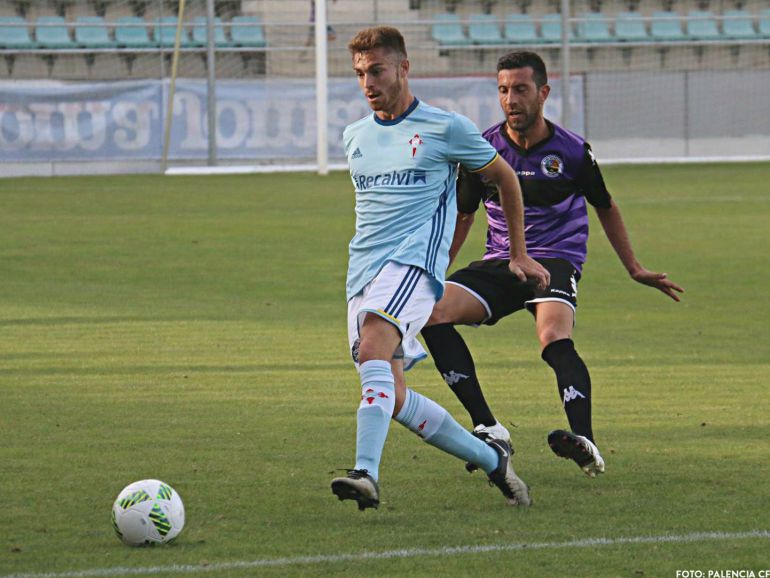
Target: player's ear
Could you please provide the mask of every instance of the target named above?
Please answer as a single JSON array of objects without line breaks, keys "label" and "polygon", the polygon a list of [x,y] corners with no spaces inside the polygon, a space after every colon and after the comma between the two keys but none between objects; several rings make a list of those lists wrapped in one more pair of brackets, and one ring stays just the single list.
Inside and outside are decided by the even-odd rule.
[{"label": "player's ear", "polygon": [[399,65],[403,74],[406,75],[408,74],[410,67],[410,63],[408,59],[405,58],[401,60],[400,65]]},{"label": "player's ear", "polygon": [[550,85],[546,84],[539,88],[539,94],[541,102],[545,102],[545,101],[550,93],[551,88]]}]

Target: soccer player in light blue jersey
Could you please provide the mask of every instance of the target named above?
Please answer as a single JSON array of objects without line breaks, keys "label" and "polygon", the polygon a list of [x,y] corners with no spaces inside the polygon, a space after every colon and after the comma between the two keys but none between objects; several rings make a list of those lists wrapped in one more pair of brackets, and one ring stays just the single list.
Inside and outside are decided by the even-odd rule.
[{"label": "soccer player in light blue jersey", "polygon": [[343,137],[356,197],[356,232],[351,242],[347,284],[349,342],[353,359],[359,371],[362,390],[357,416],[356,463],[346,476],[332,479],[332,492],[341,500],[354,499],[361,510],[379,505],[379,465],[391,418],[417,434],[422,440],[482,469],[511,505],[530,505],[528,488],[512,469],[510,443],[490,436],[476,437],[464,429],[437,403],[406,387],[403,372],[426,355],[416,338],[442,293],[456,217],[455,181],[458,163],[497,184],[510,236],[510,271],[523,281],[531,277],[542,289],[549,284],[549,272],[527,255],[524,241],[522,196],[515,173],[466,117],[426,105],[413,96],[408,85],[409,63],[402,34],[392,27],[378,27],[361,30],[348,45],[360,87],[374,113],[346,127]]}]

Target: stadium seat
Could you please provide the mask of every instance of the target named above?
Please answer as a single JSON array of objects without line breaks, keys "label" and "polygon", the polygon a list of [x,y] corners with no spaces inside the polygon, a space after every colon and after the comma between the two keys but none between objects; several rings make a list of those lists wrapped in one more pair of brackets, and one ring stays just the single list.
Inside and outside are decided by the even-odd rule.
[{"label": "stadium seat", "polygon": [[508,42],[523,44],[540,42],[540,40],[537,34],[536,28],[531,16],[527,14],[509,14],[506,18],[504,26],[504,37]]},{"label": "stadium seat", "polygon": [[470,39],[473,43],[478,45],[489,44],[501,44],[503,40],[497,20],[492,14],[475,14],[470,16],[470,21],[468,30]]},{"label": "stadium seat", "polygon": [[645,23],[641,15],[636,12],[621,12],[616,15],[615,26],[615,36],[617,40],[627,42],[642,42],[649,41],[650,38],[645,27]]},{"label": "stadium seat", "polygon": [[[175,45],[177,25],[178,18],[174,16],[162,17],[157,19],[153,31],[153,40],[162,47],[172,47]],[[189,37],[189,33],[187,24],[183,23],[180,40],[180,48],[190,47],[192,44]]]},{"label": "stadium seat", "polygon": [[41,48],[49,48],[64,49],[77,48],[70,36],[66,21],[62,17],[54,16],[40,16],[36,22],[36,39]]},{"label": "stadium seat", "polygon": [[766,9],[759,13],[759,22],[758,29],[759,35],[766,38],[770,38],[770,9]]},{"label": "stadium seat", "polygon": [[757,38],[757,34],[752,23],[751,16],[747,11],[741,10],[728,10],[723,13],[723,36],[727,38],[736,40]]},{"label": "stadium seat", "polygon": [[2,17],[0,20],[0,47],[8,49],[27,49],[34,48],[38,45],[32,41],[27,27],[27,23],[25,19],[20,17]]},{"label": "stadium seat", "polygon": [[578,16],[579,20],[577,26],[577,37],[588,42],[609,42],[613,40],[609,27],[609,20],[607,16],[601,13],[593,12],[585,12]]},{"label": "stadium seat", "polygon": [[676,12],[668,11],[657,11],[652,14],[651,29],[651,35],[654,40],[661,41],[675,41],[686,40],[687,36],[683,33],[680,17]]},{"label": "stadium seat", "polygon": [[432,25],[431,30],[432,38],[442,46],[461,46],[471,44],[471,40],[465,36],[459,15],[450,13],[441,13],[435,15],[434,19],[436,22]]},{"label": "stadium seat", "polygon": [[143,18],[132,16],[118,18],[115,33],[115,40],[120,47],[140,49],[157,47],[157,43],[150,40],[146,26],[146,22]]},{"label": "stadium seat", "polygon": [[693,40],[718,40],[722,38],[718,28],[717,23],[712,13],[708,11],[698,10],[692,10],[688,12],[686,23],[686,29],[688,37]]},{"label": "stadium seat", "polygon": [[231,21],[231,35],[232,43],[237,46],[258,48],[265,47],[267,44],[265,37],[264,30],[259,17],[253,16],[234,16]]},{"label": "stadium seat", "polygon": [[102,17],[94,16],[89,17],[83,16],[76,19],[75,34],[75,41],[80,47],[87,48],[110,48],[114,47],[118,44],[110,39],[108,29]]},{"label": "stadium seat", "polygon": [[[541,24],[541,36],[544,42],[555,43],[561,42],[562,25],[561,27],[562,18],[560,14],[548,14],[543,16]],[[574,38],[570,29],[569,34],[570,39]]]},{"label": "stadium seat", "polygon": [[[192,40],[193,44],[202,46],[207,44],[207,17],[195,17],[192,32]],[[224,27],[221,18],[215,16],[215,23],[214,27],[215,37],[215,45],[218,47],[226,47],[230,45],[226,37]]]}]

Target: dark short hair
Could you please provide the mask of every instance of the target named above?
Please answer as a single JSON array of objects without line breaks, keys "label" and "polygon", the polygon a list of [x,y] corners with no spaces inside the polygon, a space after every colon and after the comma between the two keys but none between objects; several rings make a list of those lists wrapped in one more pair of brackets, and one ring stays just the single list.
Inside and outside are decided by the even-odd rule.
[{"label": "dark short hair", "polygon": [[383,48],[396,53],[401,58],[406,59],[407,55],[404,38],[397,28],[386,26],[378,26],[364,29],[358,32],[355,36],[349,43],[348,48],[352,55],[362,52],[368,51],[379,48]]},{"label": "dark short hair", "polygon": [[499,59],[497,65],[497,71],[530,67],[533,69],[533,77],[538,88],[548,83],[546,65],[540,56],[536,53],[529,51],[520,50],[509,53]]}]

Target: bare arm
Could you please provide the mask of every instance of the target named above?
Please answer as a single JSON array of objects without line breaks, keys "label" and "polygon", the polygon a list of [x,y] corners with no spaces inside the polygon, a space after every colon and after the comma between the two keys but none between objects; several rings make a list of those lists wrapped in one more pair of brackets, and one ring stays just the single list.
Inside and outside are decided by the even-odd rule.
[{"label": "bare arm", "polygon": [[607,208],[595,207],[598,218],[614,250],[631,277],[638,282],[658,289],[675,301],[680,301],[679,297],[675,292],[683,293],[684,289],[667,278],[667,274],[650,271],[643,267],[636,258],[619,207],[611,200],[611,206]]},{"label": "bare arm", "polygon": [[498,157],[496,160],[479,172],[487,179],[495,183],[498,187],[500,204],[505,215],[509,236],[510,258],[509,269],[522,281],[531,278],[536,280],[540,289],[545,289],[550,283],[550,274],[544,267],[527,255],[524,232],[523,209],[523,203],[522,194],[519,182],[513,170],[506,161]]},{"label": "bare arm", "polygon": [[456,223],[455,230],[451,246],[449,251],[450,265],[452,264],[464,243],[466,239],[474,221],[474,213],[458,213]]}]

